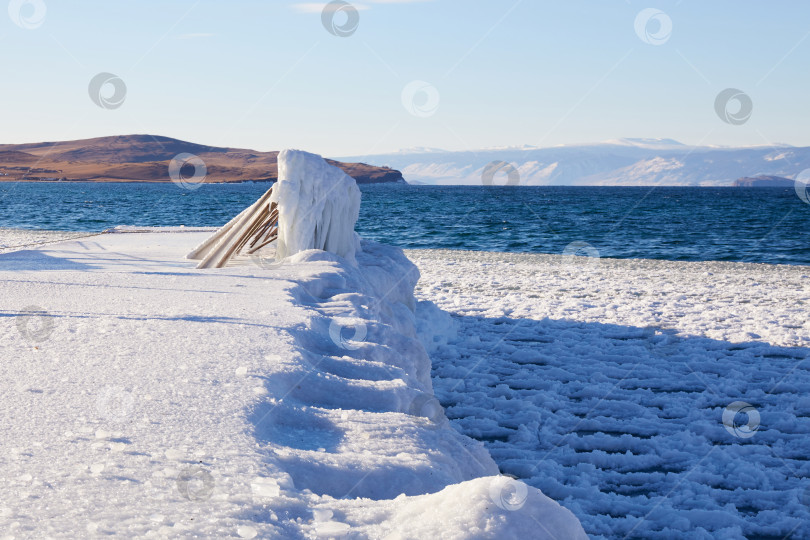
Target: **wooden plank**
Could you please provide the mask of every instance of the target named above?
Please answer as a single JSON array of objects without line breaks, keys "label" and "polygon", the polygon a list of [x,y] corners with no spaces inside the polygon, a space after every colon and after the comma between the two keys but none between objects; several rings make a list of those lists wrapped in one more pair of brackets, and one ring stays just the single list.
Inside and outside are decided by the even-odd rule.
[{"label": "wooden plank", "polygon": [[272,192],[271,188],[255,203],[249,208],[250,212],[243,212],[231,226],[229,230],[220,235],[219,242],[207,252],[197,268],[201,269],[210,268],[221,268],[225,266],[230,258],[246,243],[246,236],[258,224],[268,211],[268,200]]},{"label": "wooden plank", "polygon": [[272,186],[261,198],[252,205],[248,207],[241,212],[200,245],[187,255],[186,259],[198,260],[203,259],[210,251],[233,227],[241,219],[247,214],[253,211],[260,201],[272,193]]}]

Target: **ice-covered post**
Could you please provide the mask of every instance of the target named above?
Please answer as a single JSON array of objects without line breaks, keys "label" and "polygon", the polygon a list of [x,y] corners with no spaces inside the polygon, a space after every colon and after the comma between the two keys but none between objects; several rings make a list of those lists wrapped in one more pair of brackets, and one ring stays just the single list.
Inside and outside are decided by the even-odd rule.
[{"label": "ice-covered post", "polygon": [[279,210],[278,239],[275,256],[279,260],[307,249],[317,249],[332,252],[353,262],[359,246],[359,238],[354,230],[359,214],[361,194],[355,180],[340,169],[327,163],[321,156],[298,150],[283,150],[278,156],[278,180],[274,187],[270,201],[277,204]]},{"label": "ice-covered post", "polygon": [[249,255],[272,243],[276,242],[276,258],[280,260],[305,250],[316,249],[333,252],[356,265],[355,254],[360,248],[360,240],[354,229],[359,213],[361,195],[355,180],[340,169],[327,163],[321,156],[297,150],[283,150],[278,156],[278,179],[275,185],[258,200],[186,256],[201,261],[196,268],[221,268],[245,249]]}]

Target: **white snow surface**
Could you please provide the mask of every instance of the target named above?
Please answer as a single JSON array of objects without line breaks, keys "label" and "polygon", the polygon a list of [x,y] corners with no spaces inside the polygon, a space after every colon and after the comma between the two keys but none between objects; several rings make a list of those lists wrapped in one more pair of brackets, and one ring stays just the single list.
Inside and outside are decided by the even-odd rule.
[{"label": "white snow surface", "polygon": [[278,154],[278,180],[274,186],[271,201],[279,205],[279,233],[276,251],[278,260],[311,249],[325,250],[336,254],[353,262],[355,253],[359,246],[359,237],[354,230],[359,214],[361,194],[356,181],[340,169],[329,164],[320,156],[302,151],[286,149]]},{"label": "white snow surface", "polygon": [[67,239],[93,236],[95,233],[72,232],[60,231],[38,230],[10,229],[0,228],[0,253],[3,253],[36,247],[63,241]]},{"label": "white snow surface", "polygon": [[[592,538],[810,538],[810,320],[810,267],[718,262],[680,262],[452,251],[405,251],[421,270],[417,312],[427,312],[432,323],[422,327],[423,338],[431,352],[435,393],[455,428],[484,442],[503,472],[515,475],[573,511]],[[741,402],[751,406],[743,410],[733,404]]]},{"label": "white snow surface", "polygon": [[[108,234],[0,255],[0,279],[3,285],[0,331],[3,436],[0,440],[0,538],[91,538],[112,537],[171,538],[385,538],[389,539],[524,538],[585,538],[574,515],[535,489],[502,475],[482,444],[454,431],[432,394],[429,357],[417,336],[413,289],[420,273],[397,249],[366,243],[353,264],[335,254],[306,250],[275,265],[254,264],[199,271],[183,256],[208,233],[154,233]],[[448,338],[447,314],[420,303],[424,338],[434,350]]]}]

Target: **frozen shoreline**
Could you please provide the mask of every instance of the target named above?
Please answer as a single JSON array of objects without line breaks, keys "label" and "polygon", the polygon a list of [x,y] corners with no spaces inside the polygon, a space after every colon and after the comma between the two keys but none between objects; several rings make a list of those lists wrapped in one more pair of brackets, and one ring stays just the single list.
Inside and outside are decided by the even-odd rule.
[{"label": "frozen shoreline", "polygon": [[[416,317],[382,308],[392,259],[385,248],[365,260],[365,267],[379,260],[377,286],[327,254],[302,257],[295,264],[244,266],[199,274],[181,254],[211,230],[145,229],[139,234],[102,235],[53,244],[76,233],[5,232],[5,244],[50,242],[41,248],[0,255],[0,274],[6,290],[1,347],[13,361],[2,365],[8,423],[3,470],[10,482],[1,490],[0,525],[19,537],[113,532],[148,535],[227,534],[282,534],[292,538],[345,533],[349,537],[445,533],[460,538],[476,527],[522,526],[517,514],[493,506],[492,477],[469,479],[498,473],[466,440],[437,427],[424,369],[399,365],[392,375],[389,342],[408,349],[416,323],[431,353],[433,390],[457,431],[483,442],[503,472],[517,476],[573,511],[594,538],[630,535],[689,539],[699,533],[727,537],[803,535],[810,516],[810,378],[807,267],[742,263],[568,258],[564,256],[432,250],[405,251],[421,272],[416,299],[434,302],[451,317],[419,303]],[[20,339],[17,313],[34,304],[53,314],[53,334],[40,344]],[[723,411],[737,400],[754,406],[760,423],[749,438],[723,426]],[[296,377],[315,375],[316,385],[299,390],[299,404],[287,409],[272,403]],[[554,510],[532,491],[529,522]],[[441,455],[480,456],[462,465]],[[506,479],[506,508],[518,486]],[[428,484],[413,483],[422,470],[434,477]],[[270,413],[272,429],[257,429],[263,415]],[[358,321],[366,333],[352,349]],[[437,506],[458,517],[448,524]],[[394,305],[409,301],[400,287]],[[414,495],[388,501],[397,491]],[[349,499],[334,498],[353,489]]]},{"label": "frozen shoreline", "polygon": [[[810,328],[806,307],[810,301],[809,267],[740,263],[568,258],[561,256],[409,249],[406,254],[421,270],[418,299],[432,301],[453,316],[456,335],[432,350],[434,389],[455,428],[484,442],[503,472],[518,476],[575,512],[591,537],[683,538],[802,537],[810,534],[810,465],[806,448],[810,447]],[[732,424],[726,429],[723,415],[736,401],[752,405],[751,414],[731,414]]]},{"label": "frozen shoreline", "polygon": [[431,399],[430,363],[416,333],[412,289],[419,274],[398,250],[366,243],[356,268],[325,252],[302,252],[279,266],[258,263],[200,272],[182,256],[206,237],[207,233],[106,234],[0,255],[0,277],[4,284],[0,342],[6,361],[0,365],[6,433],[0,444],[5,482],[0,488],[0,530],[13,537],[75,537],[103,535],[255,537],[444,538],[537,536],[540,523],[550,538],[582,536],[577,519],[536,490],[502,476],[482,445],[454,431]]}]

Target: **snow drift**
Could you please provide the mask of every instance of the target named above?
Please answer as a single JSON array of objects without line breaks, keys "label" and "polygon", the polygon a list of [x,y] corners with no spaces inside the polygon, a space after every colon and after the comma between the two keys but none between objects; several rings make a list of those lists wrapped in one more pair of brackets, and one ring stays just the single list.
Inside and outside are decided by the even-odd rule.
[{"label": "snow drift", "polygon": [[483,445],[458,433],[450,424],[432,390],[431,363],[416,327],[446,328],[447,314],[424,302],[417,309],[413,292],[420,273],[400,249],[364,241],[354,264],[334,254],[316,250],[303,251],[285,260],[285,265],[307,275],[291,291],[298,305],[307,306],[312,316],[306,328],[294,332],[296,353],[274,368],[267,381],[271,396],[286,396],[282,402],[263,403],[253,412],[257,439],[269,442],[278,468],[287,472],[295,489],[313,492],[323,498],[314,512],[329,517],[313,524],[313,535],[358,538],[585,538],[584,532],[575,516],[538,490],[507,476],[503,476]]}]

